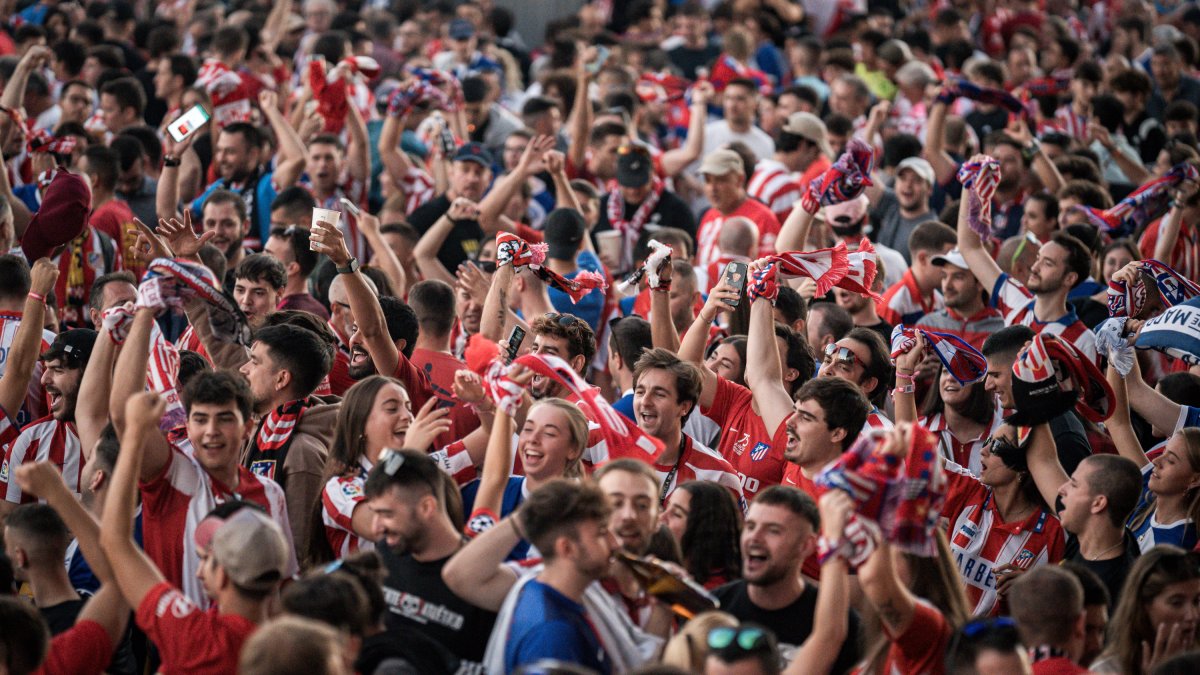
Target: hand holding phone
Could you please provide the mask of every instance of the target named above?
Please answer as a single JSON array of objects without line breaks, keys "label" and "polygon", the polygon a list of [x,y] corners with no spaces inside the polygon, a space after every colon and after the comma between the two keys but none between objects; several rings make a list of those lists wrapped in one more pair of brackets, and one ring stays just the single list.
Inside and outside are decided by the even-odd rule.
[{"label": "hand holding phone", "polygon": [[723,301],[731,307],[737,307],[744,292],[747,280],[748,263],[743,261],[734,261],[727,264],[723,273],[723,279],[726,284],[738,290],[737,298]]},{"label": "hand holding phone", "polygon": [[517,356],[526,333],[525,329],[515,324],[507,340],[507,362],[511,363]]},{"label": "hand holding phone", "polygon": [[201,104],[197,104],[169,125],[168,130],[175,143],[181,143],[209,121],[210,115]]},{"label": "hand holding phone", "polygon": [[343,197],[338,201],[345,207],[346,211],[357,218],[357,217],[361,216],[361,210],[357,205],[348,198]]}]

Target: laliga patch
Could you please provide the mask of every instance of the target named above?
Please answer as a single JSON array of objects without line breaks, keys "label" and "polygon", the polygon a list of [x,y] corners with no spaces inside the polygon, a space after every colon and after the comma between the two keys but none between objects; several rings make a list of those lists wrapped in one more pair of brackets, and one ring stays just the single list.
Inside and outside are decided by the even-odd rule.
[{"label": "laliga patch", "polygon": [[342,483],[341,488],[343,495],[348,498],[354,500],[362,499],[364,496],[363,488],[359,481],[355,480],[350,482]]},{"label": "laliga patch", "polygon": [[766,457],[771,447],[766,443],[762,442],[758,442],[751,451],[750,456],[752,460],[756,462],[761,460]]}]

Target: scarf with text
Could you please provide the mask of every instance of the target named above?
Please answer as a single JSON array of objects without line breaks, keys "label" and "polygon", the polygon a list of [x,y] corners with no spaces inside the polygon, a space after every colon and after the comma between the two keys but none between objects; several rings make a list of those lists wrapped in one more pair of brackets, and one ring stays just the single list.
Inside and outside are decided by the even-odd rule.
[{"label": "scarf with text", "polygon": [[1152,349],[1181,360],[1190,366],[1200,365],[1200,298],[1193,298],[1171,308],[1145,323],[1136,340],[1136,348],[1141,349]]},{"label": "scarf with text", "polygon": [[802,194],[800,202],[801,206],[807,213],[815,215],[819,207],[840,204],[855,198],[867,187],[874,184],[870,176],[873,169],[874,159],[874,151],[867,143],[857,138],[852,138],[847,144],[845,152],[822,175],[812,180]]},{"label": "scarf with text", "polygon": [[285,477],[278,469],[284,464],[295,431],[305,411],[317,402],[313,399],[308,398],[289,401],[275,408],[263,418],[254,437],[245,462],[253,473],[275,481],[286,488]]},{"label": "scarf with text", "polygon": [[1122,317],[1143,318],[1158,309],[1172,307],[1200,295],[1200,285],[1181,275],[1168,265],[1153,259],[1139,261],[1139,275],[1132,284],[1117,279],[1108,283],[1107,302],[1110,317]]},{"label": "scarf with text", "polygon": [[586,295],[594,289],[607,289],[607,282],[603,275],[585,270],[578,271],[574,279],[569,279],[544,265],[548,244],[531,244],[511,233],[502,232],[497,235],[497,265],[512,264],[514,268],[527,267],[540,279],[549,285],[567,294],[573,303],[577,303]]}]

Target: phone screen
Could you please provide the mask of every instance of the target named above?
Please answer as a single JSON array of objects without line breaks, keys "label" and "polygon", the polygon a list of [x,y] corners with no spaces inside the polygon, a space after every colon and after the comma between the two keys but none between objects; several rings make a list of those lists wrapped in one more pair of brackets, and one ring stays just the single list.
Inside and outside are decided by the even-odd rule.
[{"label": "phone screen", "polygon": [[740,299],[740,295],[746,286],[748,265],[745,261],[733,261],[728,264],[724,271],[725,282],[739,291],[739,298],[736,300],[726,300],[725,303],[732,307],[738,306]]},{"label": "phone screen", "polygon": [[176,142],[182,142],[210,120],[210,115],[202,105],[198,104],[172,123],[171,124],[168,131]]}]

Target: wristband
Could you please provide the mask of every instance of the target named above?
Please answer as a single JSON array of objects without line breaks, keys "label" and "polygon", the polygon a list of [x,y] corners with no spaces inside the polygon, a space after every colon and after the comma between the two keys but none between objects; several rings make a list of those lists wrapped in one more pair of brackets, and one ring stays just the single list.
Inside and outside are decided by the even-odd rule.
[{"label": "wristband", "polygon": [[163,167],[179,167],[181,164],[181,159],[177,157],[168,156],[164,156],[163,161]]},{"label": "wristband", "polygon": [[38,301],[44,303],[46,302],[46,296],[41,294],[31,291],[27,293],[27,297]]},{"label": "wristband", "polygon": [[914,374],[910,373],[903,373],[897,369],[895,374],[897,378],[904,380],[911,382],[909,383],[915,382],[915,378]]},{"label": "wristband", "polygon": [[847,550],[849,542],[842,538],[835,540],[831,540],[821,535],[818,539],[818,564],[823,565],[833,557],[841,557],[848,560],[850,557]]},{"label": "wristband", "polygon": [[513,513],[508,519],[515,533],[523,540],[527,538],[519,522],[519,514]]},{"label": "wristband", "polygon": [[910,384],[902,387],[898,387],[893,390],[893,398],[897,394],[913,394],[915,391],[915,384]]}]

